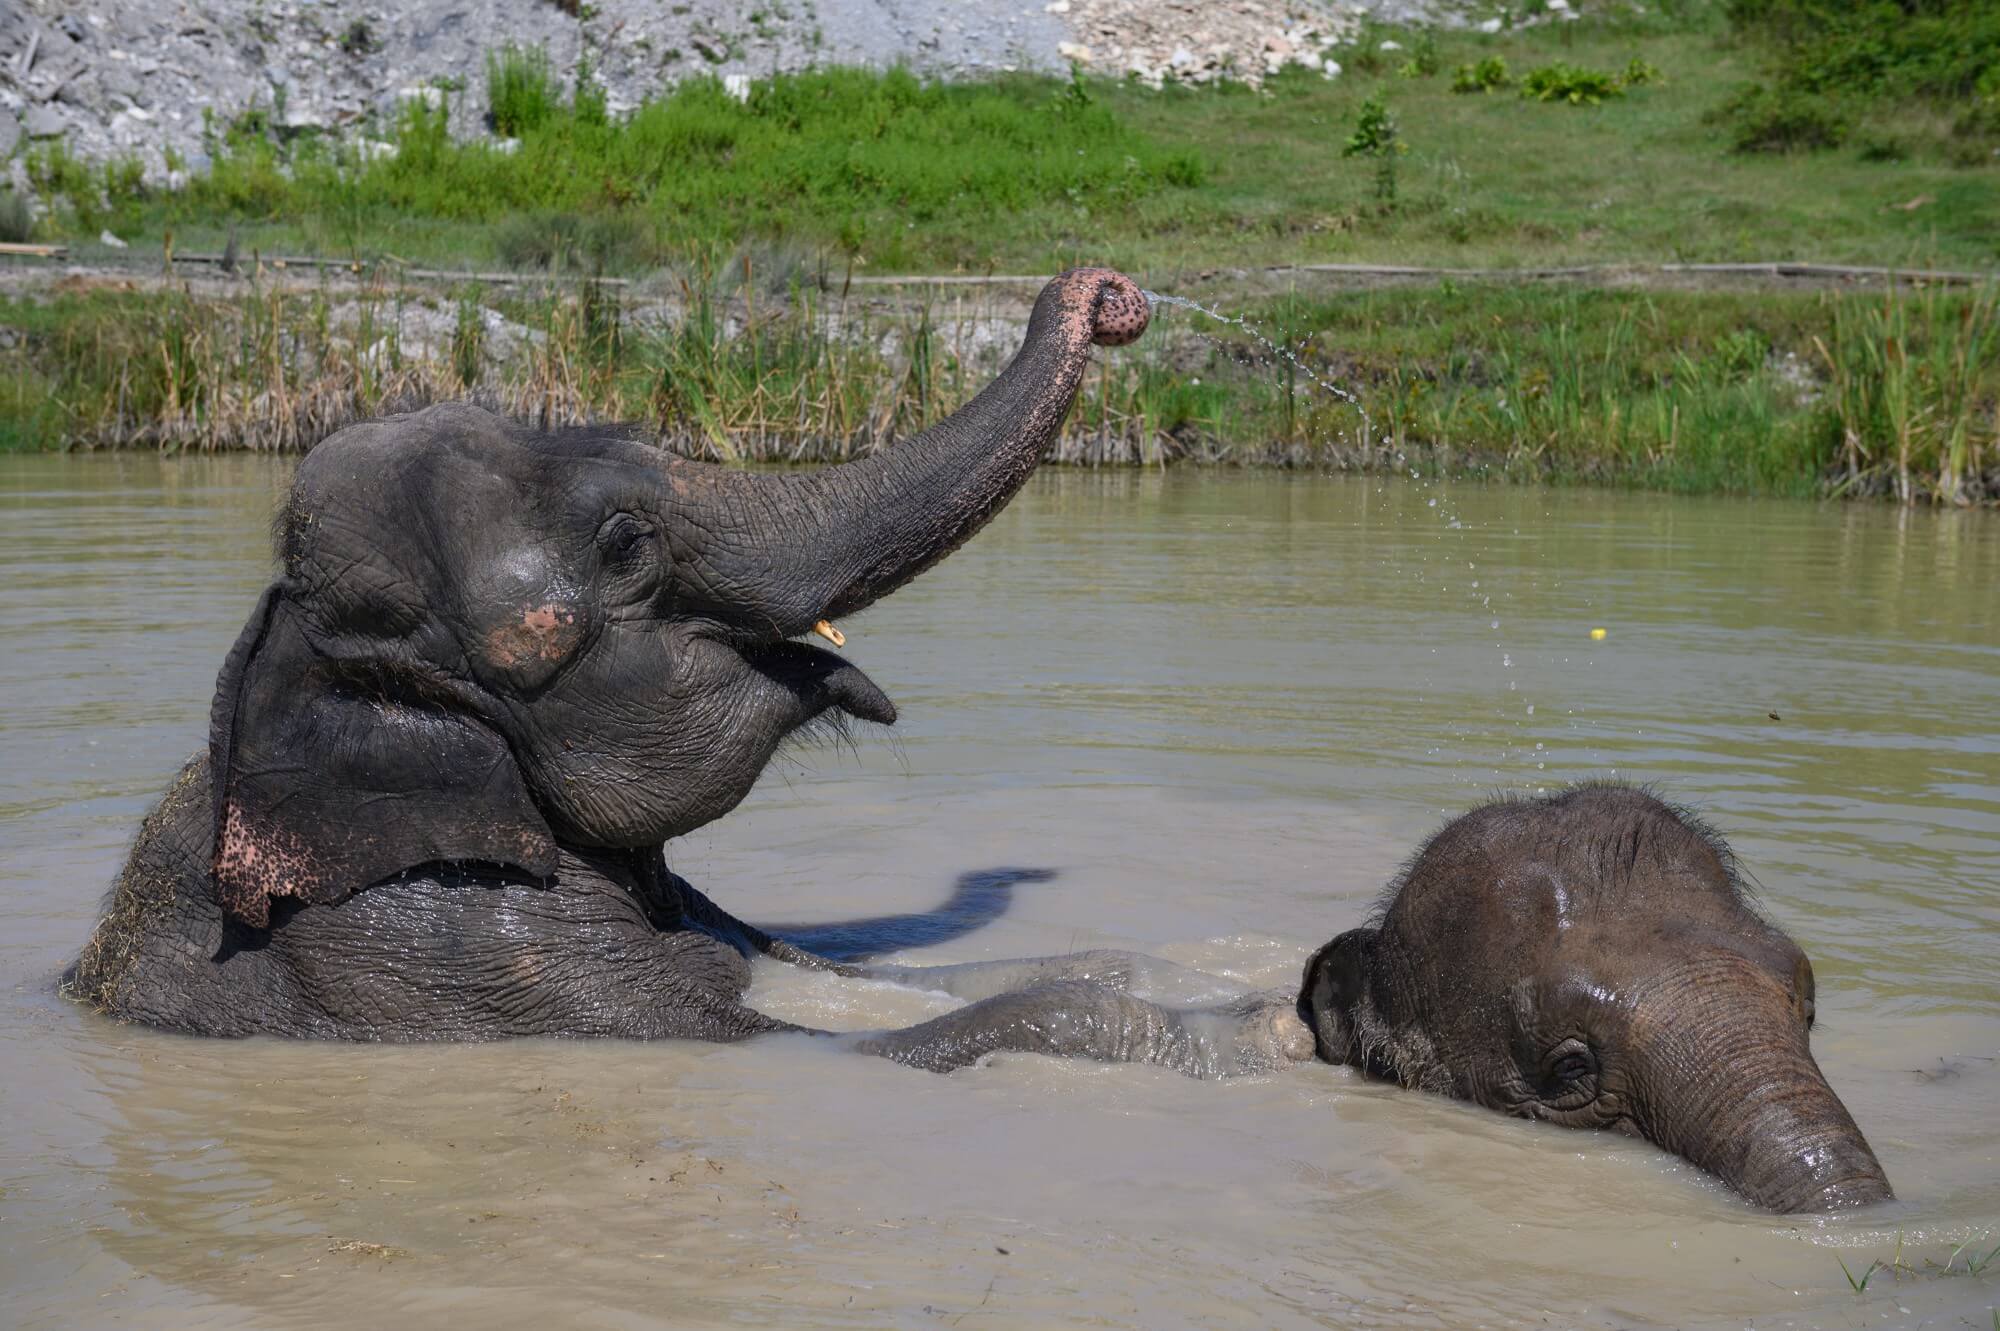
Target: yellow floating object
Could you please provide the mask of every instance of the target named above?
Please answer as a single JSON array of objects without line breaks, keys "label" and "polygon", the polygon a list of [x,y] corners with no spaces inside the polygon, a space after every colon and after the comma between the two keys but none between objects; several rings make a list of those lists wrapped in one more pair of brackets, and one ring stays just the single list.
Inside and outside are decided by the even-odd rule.
[{"label": "yellow floating object", "polygon": [[1608,630],[1601,627],[1597,627],[1590,630],[1590,636],[1593,641],[1603,641],[1608,635]]}]

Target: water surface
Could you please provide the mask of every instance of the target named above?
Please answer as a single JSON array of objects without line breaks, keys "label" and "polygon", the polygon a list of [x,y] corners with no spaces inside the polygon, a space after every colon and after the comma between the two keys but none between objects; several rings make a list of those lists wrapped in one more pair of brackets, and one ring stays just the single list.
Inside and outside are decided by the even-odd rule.
[{"label": "water surface", "polygon": [[[53,997],[53,975],[81,943],[143,811],[202,738],[215,671],[270,569],[266,528],[288,468],[269,459],[0,459],[0,629],[9,647],[0,736],[0,1324],[374,1327],[442,1316],[490,1327],[805,1326],[1992,1326],[2000,1259],[1983,1279],[1926,1271],[1967,1239],[2000,1242],[2000,525],[1989,515],[1243,475],[1046,475],[960,556],[852,623],[848,651],[900,704],[896,730],[790,756],[735,815],[668,849],[672,864],[747,919],[821,922],[930,909],[963,873],[1015,865],[1053,870],[980,930],[906,954],[942,962],[1100,946],[1135,947],[1260,985],[1291,984],[1309,949],[1359,920],[1398,862],[1443,817],[1488,794],[1617,772],[1699,806],[1735,840],[1773,913],[1814,957],[1821,986],[1817,1057],[1878,1150],[1902,1200],[1858,1216],[1769,1218],[1645,1143],[1531,1125],[1316,1067],[1231,1083],[1017,1056],[944,1078],[783,1039],[730,1048],[543,1042],[424,1049],[201,1042],[110,1025]],[[752,1000],[787,1016],[845,1028],[918,1019],[940,1009],[933,996],[764,969]],[[1841,1270],[1893,1255],[1914,1270],[1852,1293]]]}]

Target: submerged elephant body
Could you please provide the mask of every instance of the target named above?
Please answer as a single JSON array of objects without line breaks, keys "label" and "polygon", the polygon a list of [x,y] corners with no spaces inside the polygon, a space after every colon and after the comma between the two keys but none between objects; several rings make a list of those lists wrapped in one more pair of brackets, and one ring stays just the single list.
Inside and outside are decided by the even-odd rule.
[{"label": "submerged elephant body", "polygon": [[1815,1015],[1811,964],[1792,940],[1750,908],[1728,847],[1714,831],[1639,789],[1607,783],[1579,786],[1542,799],[1497,801],[1454,820],[1426,844],[1395,883],[1375,925],[1343,933],[1312,956],[1298,1002],[1323,1060],[1537,1120],[1631,1132],[1683,1156],[1763,1206],[1780,1211],[1825,1210],[1888,1199],[1892,1193],[1875,1155],[1812,1059],[1807,1037]]}]

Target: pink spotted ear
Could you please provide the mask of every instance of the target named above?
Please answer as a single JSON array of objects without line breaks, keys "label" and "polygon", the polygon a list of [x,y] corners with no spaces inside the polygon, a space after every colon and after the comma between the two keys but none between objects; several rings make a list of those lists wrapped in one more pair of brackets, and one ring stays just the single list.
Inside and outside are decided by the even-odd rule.
[{"label": "pink spotted ear", "polygon": [[537,878],[554,875],[558,850],[503,736],[451,693],[386,661],[333,661],[313,650],[281,583],[267,589],[222,668],[211,716],[210,750],[215,828],[213,870],[217,895],[226,912],[247,925],[266,927],[273,900],[289,897],[308,904],[332,904],[417,865],[441,861],[476,861],[510,866]]}]

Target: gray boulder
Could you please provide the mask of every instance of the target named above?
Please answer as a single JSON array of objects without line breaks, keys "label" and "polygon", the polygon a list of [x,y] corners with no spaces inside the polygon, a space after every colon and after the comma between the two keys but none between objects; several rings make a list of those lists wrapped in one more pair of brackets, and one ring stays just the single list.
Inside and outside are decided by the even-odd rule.
[{"label": "gray boulder", "polygon": [[60,137],[67,128],[66,122],[60,114],[46,105],[36,105],[28,108],[22,125],[31,139],[42,139]]}]

